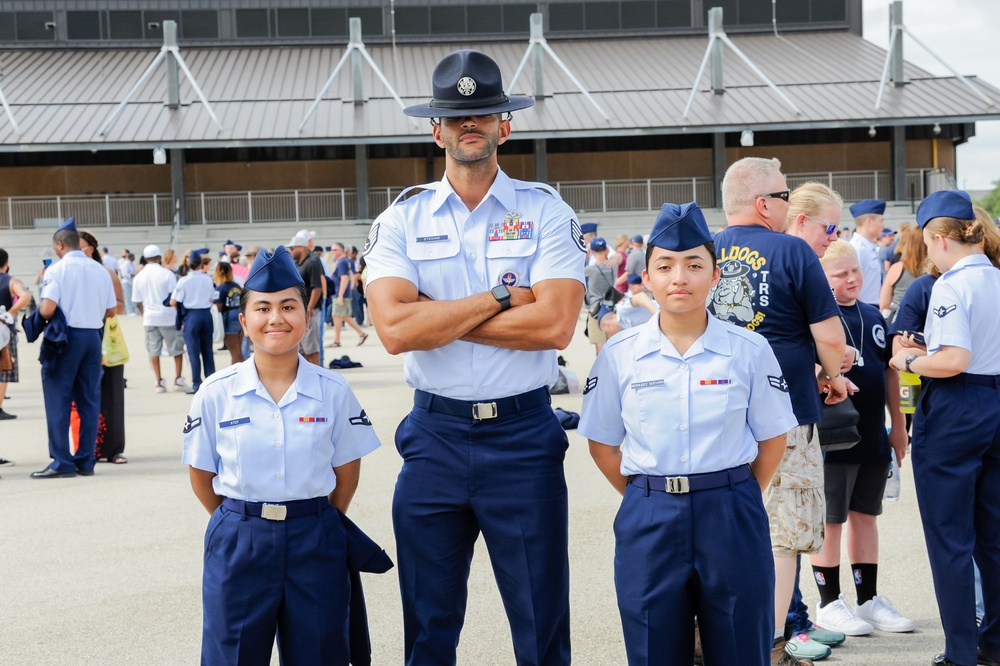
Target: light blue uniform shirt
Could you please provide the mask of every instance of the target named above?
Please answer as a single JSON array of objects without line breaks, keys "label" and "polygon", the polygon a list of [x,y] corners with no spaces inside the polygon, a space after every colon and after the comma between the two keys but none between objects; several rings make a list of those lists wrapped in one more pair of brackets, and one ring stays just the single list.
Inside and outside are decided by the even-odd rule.
[{"label": "light blue uniform shirt", "polygon": [[280,502],[326,496],[337,485],[333,468],[355,460],[375,450],[380,443],[368,418],[345,380],[339,375],[309,363],[299,356],[296,380],[276,405],[258,378],[253,358],[216,373],[206,380],[194,397],[184,431],[183,463],[216,474],[213,480],[214,491],[221,496],[253,502]]},{"label": "light blue uniform shirt", "polygon": [[863,277],[862,286],[857,298],[863,302],[879,307],[880,296],[883,272],[883,262],[879,254],[879,246],[866,238],[855,232],[849,242],[857,252]]},{"label": "light blue uniform shirt", "polygon": [[188,309],[205,309],[211,307],[216,294],[215,287],[211,277],[207,273],[200,271],[194,271],[179,279],[171,297]]},{"label": "light blue uniform shirt", "polygon": [[654,314],[644,307],[633,304],[632,299],[634,294],[629,290],[623,296],[616,306],[615,310],[619,324],[624,329],[631,328],[642,324],[649,320]]},{"label": "light blue uniform shirt", "polygon": [[[471,213],[446,180],[422,186],[425,190],[404,201],[398,200],[374,221],[365,249],[369,284],[387,276],[407,279],[422,293],[436,300],[456,300],[488,291],[498,285],[528,287],[548,279],[573,279],[583,283],[583,239],[574,211],[550,188],[542,184],[511,180],[501,170],[483,201]],[[558,376],[556,350],[518,351],[459,340],[435,350],[407,352],[404,356],[404,377],[409,386],[454,399],[473,400],[505,397],[552,385]]]},{"label": "light blue uniform shirt", "polygon": [[578,432],[586,438],[612,446],[622,445],[622,475],[645,474],[655,476],[686,475],[724,470],[754,461],[758,451],[758,442],[787,433],[798,424],[791,407],[787,385],[772,350],[763,336],[722,322],[709,315],[707,330],[682,357],[659,328],[659,316],[615,335],[604,345],[587,380]]},{"label": "light blue uniform shirt", "polygon": [[1000,308],[996,307],[996,295],[1000,293],[1000,272],[984,254],[974,254],[960,260],[934,283],[924,330],[928,353],[932,355],[943,346],[951,346],[969,350],[972,354],[971,363],[964,372],[983,375],[1000,375],[1000,347],[997,343],[997,333],[1000,329]]},{"label": "light blue uniform shirt", "polygon": [[83,329],[103,329],[106,311],[117,306],[113,284],[107,268],[87,256],[80,250],[69,252],[45,270],[39,297],[55,302],[62,312],[69,327]]}]

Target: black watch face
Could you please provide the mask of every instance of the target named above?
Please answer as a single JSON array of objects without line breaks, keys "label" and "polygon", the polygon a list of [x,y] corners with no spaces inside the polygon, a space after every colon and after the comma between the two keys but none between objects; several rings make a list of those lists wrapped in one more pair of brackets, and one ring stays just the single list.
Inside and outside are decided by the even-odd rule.
[{"label": "black watch face", "polygon": [[499,300],[505,300],[509,299],[511,295],[509,290],[506,286],[502,285],[496,285],[492,290],[493,296]]}]

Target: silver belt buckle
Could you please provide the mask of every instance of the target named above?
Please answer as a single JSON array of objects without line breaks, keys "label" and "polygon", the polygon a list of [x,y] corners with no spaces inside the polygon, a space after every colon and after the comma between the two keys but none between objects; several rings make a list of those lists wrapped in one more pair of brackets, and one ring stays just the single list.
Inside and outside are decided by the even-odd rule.
[{"label": "silver belt buckle", "polygon": [[287,507],[283,505],[270,504],[264,503],[261,509],[261,517],[267,520],[276,521],[283,521],[286,519],[287,511]]},{"label": "silver belt buckle", "polygon": [[688,477],[682,476],[677,477],[665,477],[665,492],[672,494],[685,494],[690,492],[690,486]]},{"label": "silver belt buckle", "polygon": [[498,411],[496,402],[492,402],[488,403],[473,403],[473,420],[479,420],[492,419],[498,417]]}]

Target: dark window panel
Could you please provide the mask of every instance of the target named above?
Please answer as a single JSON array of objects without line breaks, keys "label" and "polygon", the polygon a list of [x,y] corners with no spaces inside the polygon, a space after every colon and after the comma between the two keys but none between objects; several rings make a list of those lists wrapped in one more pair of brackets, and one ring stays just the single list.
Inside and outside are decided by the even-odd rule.
[{"label": "dark window panel", "polygon": [[289,9],[277,9],[277,34],[281,37],[306,37],[310,35],[309,18],[309,10],[306,8],[291,8]]},{"label": "dark window panel", "polygon": [[502,32],[502,11],[500,5],[475,6],[467,15],[467,22],[468,32],[473,34],[480,33],[497,33]]},{"label": "dark window panel", "polygon": [[[783,24],[800,23],[809,23],[809,2],[793,2],[791,3],[778,3],[776,13],[779,30]],[[823,3],[830,2],[835,2],[838,0],[823,0]]]},{"label": "dark window panel", "polygon": [[0,12],[0,41],[14,41],[16,37],[15,20],[15,14],[12,12]]},{"label": "dark window panel", "polygon": [[555,31],[579,31],[584,29],[584,10],[583,3],[575,2],[574,3],[554,4],[549,4],[549,24],[548,29]]},{"label": "dark window panel", "polygon": [[[94,11],[67,11],[67,36],[69,40],[98,40],[101,38],[100,21],[100,12]],[[4,21],[0,16],[0,24]]]},{"label": "dark window panel", "polygon": [[382,8],[348,8],[347,12],[348,18],[357,17],[361,19],[362,34],[365,36],[381,36],[385,34],[385,28],[383,22]]},{"label": "dark window panel", "polygon": [[268,12],[266,9],[245,9],[236,11],[236,17],[237,37],[242,38],[250,38],[269,37]]},{"label": "dark window panel", "polygon": [[[178,26],[178,32],[180,33],[181,18],[179,11],[144,11],[143,18],[144,35],[146,39],[153,39],[162,41],[163,35],[163,22],[169,20],[174,21]],[[150,23],[158,24],[158,27],[150,27]]]},{"label": "dark window panel", "polygon": [[[772,4],[771,0],[740,0],[739,17],[739,21],[740,25],[770,25],[772,22]],[[785,3],[778,3],[778,11],[782,10]],[[807,3],[797,3],[804,5]]]},{"label": "dark window panel", "polygon": [[[693,24],[690,0],[659,0],[656,4],[657,17],[655,26],[666,28],[690,28]],[[734,5],[733,9],[724,11],[724,20],[728,15],[728,21],[735,23],[736,14],[735,5],[735,0],[713,0],[711,4],[717,6],[729,3]]]},{"label": "dark window panel", "polygon": [[46,28],[44,24],[54,22],[53,14],[50,12],[18,12],[16,18],[16,38],[20,41],[52,41],[55,37],[55,29]]},{"label": "dark window panel", "polygon": [[847,15],[846,0],[811,0],[812,15],[811,18],[814,22],[824,21],[847,22]]},{"label": "dark window panel", "polygon": [[503,32],[508,33],[528,33],[530,29],[530,15],[537,12],[537,4],[508,4],[503,6]]},{"label": "dark window panel", "polygon": [[585,7],[585,28],[588,30],[616,30],[620,29],[619,2],[590,2]]},{"label": "dark window panel", "polygon": [[140,11],[109,11],[110,39],[135,40],[142,39],[143,34],[142,15]]},{"label": "dark window panel", "polygon": [[647,1],[623,2],[621,6],[621,27],[624,29],[647,29],[656,26],[656,9],[655,2],[648,0]]},{"label": "dark window panel", "polygon": [[219,35],[218,12],[214,10],[187,10],[181,12],[181,37],[188,39],[217,39]]},{"label": "dark window panel", "polygon": [[426,35],[430,33],[430,26],[429,11],[427,7],[396,7],[394,20],[396,35]]},{"label": "dark window panel", "polygon": [[311,11],[312,25],[312,36],[346,36],[348,33],[348,28],[346,12],[343,8],[332,9],[328,8],[313,8]]},{"label": "dark window panel", "polygon": [[[430,26],[432,34],[462,34],[466,33],[465,16],[466,8],[463,6],[432,6],[430,9]],[[477,9],[473,7],[473,12]]]}]

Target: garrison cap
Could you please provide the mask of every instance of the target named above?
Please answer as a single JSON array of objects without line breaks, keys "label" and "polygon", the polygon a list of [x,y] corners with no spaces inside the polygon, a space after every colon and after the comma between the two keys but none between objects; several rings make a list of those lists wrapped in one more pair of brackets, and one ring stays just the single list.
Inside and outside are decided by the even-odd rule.
[{"label": "garrison cap", "polygon": [[649,235],[648,245],[658,247],[672,251],[684,251],[713,241],[703,212],[696,202],[682,204],[664,203]]}]

